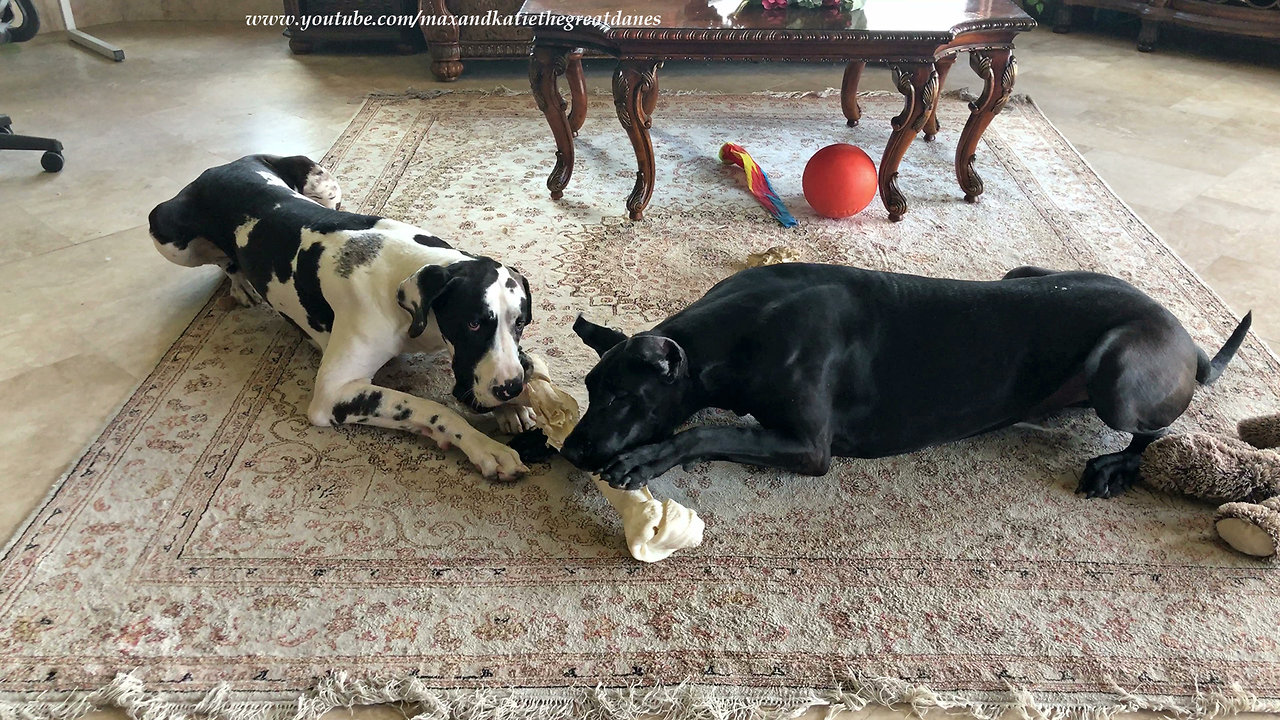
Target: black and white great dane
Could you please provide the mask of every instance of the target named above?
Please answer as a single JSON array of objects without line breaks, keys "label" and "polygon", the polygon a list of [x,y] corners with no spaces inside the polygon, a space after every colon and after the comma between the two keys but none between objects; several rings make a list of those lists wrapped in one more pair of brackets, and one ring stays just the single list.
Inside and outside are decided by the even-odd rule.
[{"label": "black and white great dane", "polygon": [[[1251,316],[1247,314],[1211,361],[1169,311],[1128,283],[1107,275],[1020,267],[996,282],[949,280],[814,264],[784,264],[746,270],[722,281],[686,309],[633,338],[579,317],[573,330],[602,357],[586,377],[590,405],[561,452],[583,470],[598,472],[614,487],[635,489],[677,465],[703,460],[727,460],[815,475],[826,474],[832,455],[875,459],[981,434],[1069,406],[1090,406],[1110,428],[1133,435],[1125,450],[1093,458],[1086,465],[1077,491],[1096,498],[1122,494],[1136,479],[1141,451],[1186,410],[1197,387],[1215,381],[1247,334]],[[708,406],[754,416],[759,426],[698,426],[673,434],[693,413]]]},{"label": "black and white great dane", "polygon": [[218,265],[230,279],[232,294],[244,305],[263,300],[311,337],[323,354],[307,416],[317,426],[358,423],[415,432],[432,438],[443,450],[456,445],[485,476],[513,479],[526,470],[516,451],[473,428],[462,416],[442,404],[373,384],[372,377],[387,361],[402,353],[449,351],[455,382],[452,395],[474,412],[493,412],[502,431],[515,433],[533,426],[529,409],[505,404],[521,393],[528,361],[519,347],[522,331],[532,318],[528,281],[518,272],[491,259],[461,252],[434,235],[399,221],[340,210],[341,190],[331,175],[309,158],[253,155],[208,170],[171,199],[156,206],[149,215],[150,232],[161,255],[182,266]]}]

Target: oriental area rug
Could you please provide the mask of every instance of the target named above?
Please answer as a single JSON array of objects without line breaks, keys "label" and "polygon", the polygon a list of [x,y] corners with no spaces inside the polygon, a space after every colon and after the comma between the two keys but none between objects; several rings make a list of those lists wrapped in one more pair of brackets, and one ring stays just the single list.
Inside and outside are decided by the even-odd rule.
[{"label": "oriental area rug", "polygon": [[[485,482],[457,450],[440,451],[426,439],[376,428],[312,428],[304,415],[319,357],[297,330],[265,308],[239,308],[220,290],[8,546],[0,563],[0,715],[71,720],[94,707],[121,706],[136,718],[312,718],[336,706],[400,701],[411,716],[485,718],[780,717],[814,704],[855,710],[876,702],[997,716],[1011,708],[1033,717],[1100,717],[1142,708],[1203,715],[1280,707],[1280,568],[1230,551],[1212,533],[1213,508],[1140,487],[1115,500],[1089,500],[1072,494],[1085,459],[1128,442],[1084,410],[896,458],[839,461],[817,479],[719,462],[676,469],[653,483],[653,491],[697,510],[706,522],[705,543],[648,566],[629,557],[618,519],[587,476],[555,458],[512,485]],[[846,128],[836,96],[662,96],[653,131],[659,166],[657,190],[642,223],[626,220],[623,202],[635,178],[634,154],[607,98],[598,96],[577,141],[577,168],[562,201],[551,201],[545,187],[555,147],[530,95],[454,93],[370,98],[324,160],[345,186],[346,208],[409,221],[469,251],[494,255],[528,275],[536,301],[525,347],[548,357],[554,379],[585,402],[582,380],[595,358],[569,330],[577,312],[628,331],[646,329],[743,266],[746,256],[782,244],[804,260],[959,278],[994,279],[1019,264],[1115,273],[1162,301],[1212,353],[1239,319],[1112,193],[1030,101],[1014,99],[986,133],[977,158],[987,189],[979,204],[965,204],[952,170],[953,149],[969,110],[958,96],[942,98],[938,140],[910,147],[899,181],[912,206],[902,223],[889,223],[879,202],[843,222],[816,217],[800,195],[805,160],[827,143],[854,142],[879,155],[901,98],[867,95],[861,127]],[[1218,384],[1199,394],[1176,429],[1230,431],[1239,418],[1280,409],[1280,364],[1252,335]],[[718,164],[717,149],[728,138],[756,157],[800,223],[782,229],[747,194],[741,169]],[[409,357],[385,367],[378,381],[434,399],[449,393],[448,365],[442,358]]]}]

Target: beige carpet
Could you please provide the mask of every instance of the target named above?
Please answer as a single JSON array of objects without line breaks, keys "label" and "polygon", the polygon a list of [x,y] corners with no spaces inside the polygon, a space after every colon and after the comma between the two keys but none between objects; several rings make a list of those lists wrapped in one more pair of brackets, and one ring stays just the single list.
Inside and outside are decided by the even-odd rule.
[{"label": "beige carpet", "polygon": [[[310,428],[303,412],[319,357],[294,329],[265,309],[238,309],[219,294],[207,306],[6,550],[0,571],[0,716],[71,718],[92,705],[120,705],[149,720],[195,711],[238,720],[266,715],[308,718],[341,704],[404,700],[429,717],[632,717],[646,710],[693,718],[828,703],[850,708],[894,700],[994,715],[1007,707],[1096,716],[1142,707],[1211,711],[1280,708],[1280,570],[1232,553],[1211,534],[1211,509],[1139,488],[1114,501],[1086,500],[1072,494],[1083,460],[1126,441],[1084,411],[895,459],[839,462],[819,480],[713,462],[670,472],[653,489],[697,510],[707,520],[706,544],[649,567],[629,559],[617,520],[586,478],[557,459],[515,485],[486,484],[457,451],[440,452],[423,439],[370,428]],[[1237,320],[1106,188],[1031,103],[1013,101],[988,132],[978,158],[988,191],[978,206],[963,203],[949,161],[967,110],[958,98],[945,98],[939,141],[910,148],[900,183],[913,207],[902,224],[887,223],[879,203],[846,222],[816,219],[798,195],[802,164],[818,147],[841,139],[880,149],[899,98],[866,97],[863,126],[846,129],[835,98],[663,96],[654,123],[660,182],[644,223],[623,220],[622,201],[635,177],[632,153],[607,98],[598,97],[578,142],[578,169],[563,201],[550,202],[543,184],[554,154],[548,130],[529,97],[461,93],[432,98],[372,98],[329,154],[352,207],[417,223],[465,248],[499,256],[528,274],[537,300],[526,346],[551,357],[558,380],[578,393],[593,356],[567,330],[577,311],[634,331],[679,308],[736,269],[748,253],[785,243],[806,259],[964,278],[994,278],[1023,263],[1108,271],[1161,298],[1206,348],[1217,348]],[[1241,416],[1280,409],[1280,364],[1252,337],[1217,386],[1199,396],[1180,427],[1227,430]],[[756,156],[801,223],[786,231],[765,216],[745,191],[740,172],[713,159],[721,140],[739,141]],[[388,367],[384,382],[430,396],[446,394],[443,362],[417,357]]]}]

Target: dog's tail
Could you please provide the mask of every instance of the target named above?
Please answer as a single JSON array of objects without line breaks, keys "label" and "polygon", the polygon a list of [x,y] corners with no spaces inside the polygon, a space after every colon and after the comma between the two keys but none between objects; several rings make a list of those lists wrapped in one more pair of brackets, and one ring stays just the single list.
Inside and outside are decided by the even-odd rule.
[{"label": "dog's tail", "polygon": [[1199,359],[1197,371],[1197,380],[1201,386],[1208,386],[1218,379],[1244,340],[1251,325],[1251,310],[1243,318],[1215,356],[1210,360],[1202,350],[1199,354]]}]

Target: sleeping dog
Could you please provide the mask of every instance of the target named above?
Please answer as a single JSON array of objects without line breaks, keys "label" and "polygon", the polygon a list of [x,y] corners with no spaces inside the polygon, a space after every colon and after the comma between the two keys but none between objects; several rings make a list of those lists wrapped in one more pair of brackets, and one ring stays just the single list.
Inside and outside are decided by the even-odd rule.
[{"label": "sleeping dog", "polygon": [[445,405],[372,384],[372,376],[387,362],[400,353],[449,351],[455,380],[453,396],[476,412],[494,412],[503,431],[517,432],[533,425],[529,409],[505,404],[522,392],[527,361],[519,346],[522,332],[531,319],[529,284],[520,273],[493,260],[455,250],[439,238],[396,220],[340,211],[341,190],[330,174],[308,158],[253,155],[209,170],[149,214],[150,230],[157,250],[169,260],[182,266],[218,265],[230,279],[232,294],[245,305],[263,300],[307,334],[323,353],[307,417],[318,426],[359,423],[410,431],[431,437],[443,450],[456,445],[484,475],[512,479],[525,470],[516,451],[484,435]]},{"label": "sleeping dog", "polygon": [[[984,282],[937,279],[818,264],[785,264],[745,270],[719,283],[702,298],[649,331],[631,337],[579,318],[573,329],[601,358],[586,378],[590,406],[562,448],[564,457],[584,470],[599,472],[615,488],[637,489],[676,465],[703,460],[727,460],[815,475],[826,474],[832,456],[872,458],[898,454],[983,433],[1074,405],[1092,407],[1107,426],[1134,436],[1126,449],[1089,460],[1077,490],[1095,498],[1121,494],[1136,480],[1141,451],[1186,410],[1197,387],[1215,381],[1242,342],[1251,322],[1247,314],[1211,361],[1171,313],[1130,284],[1106,275],[1022,267],[1009,272],[1003,280]],[[708,406],[754,416],[760,426],[699,426],[672,435],[693,413]]]}]

